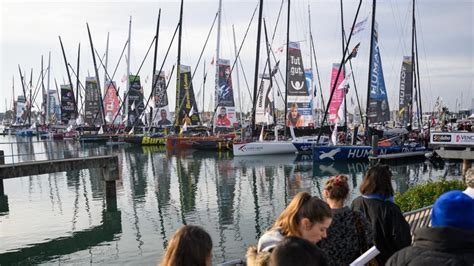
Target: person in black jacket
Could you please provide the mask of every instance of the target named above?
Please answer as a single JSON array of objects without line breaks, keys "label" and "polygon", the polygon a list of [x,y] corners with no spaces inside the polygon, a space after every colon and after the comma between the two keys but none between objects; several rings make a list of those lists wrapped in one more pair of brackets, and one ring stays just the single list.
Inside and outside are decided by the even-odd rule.
[{"label": "person in black jacket", "polygon": [[371,224],[374,235],[374,239],[375,245],[380,252],[376,259],[379,265],[384,265],[387,260],[397,251],[411,244],[411,239],[410,228],[399,207],[394,202],[394,192],[391,181],[392,174],[387,165],[378,164],[369,169],[360,187],[361,196],[357,197],[352,203],[352,209],[361,212],[368,219]]},{"label": "person in black jacket", "polygon": [[397,252],[388,260],[386,265],[450,265],[469,266],[474,265],[474,200],[460,191],[451,191],[442,195],[435,203],[432,210],[431,222],[431,227],[427,227],[421,228],[415,231],[415,236],[413,245]]}]

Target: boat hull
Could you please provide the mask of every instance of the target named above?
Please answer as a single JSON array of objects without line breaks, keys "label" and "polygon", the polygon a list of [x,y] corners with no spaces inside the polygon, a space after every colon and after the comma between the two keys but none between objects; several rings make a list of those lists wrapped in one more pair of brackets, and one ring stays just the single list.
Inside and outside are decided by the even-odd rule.
[{"label": "boat hull", "polygon": [[134,144],[143,145],[166,145],[166,141],[167,141],[166,137],[160,136],[128,136],[124,138],[124,140],[125,142]]},{"label": "boat hull", "polygon": [[[371,146],[314,146],[313,149],[313,160],[323,162],[343,161],[354,160],[367,160],[371,152],[372,148]],[[427,148],[419,146],[404,145],[402,146],[378,147],[378,152],[380,155],[397,153],[412,152],[425,150]]]},{"label": "boat hull", "polygon": [[262,155],[279,154],[287,154],[296,153],[297,149],[291,141],[263,141],[261,142],[237,143],[233,143],[233,150],[234,156]]}]

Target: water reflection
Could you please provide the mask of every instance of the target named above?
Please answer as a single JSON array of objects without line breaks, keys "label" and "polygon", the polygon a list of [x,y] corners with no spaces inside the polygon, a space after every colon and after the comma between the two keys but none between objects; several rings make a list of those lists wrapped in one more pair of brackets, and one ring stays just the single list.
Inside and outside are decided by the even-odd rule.
[{"label": "water reflection", "polygon": [[[297,192],[304,191],[320,197],[325,182],[329,176],[340,174],[348,175],[352,189],[351,199],[357,195],[361,180],[370,165],[364,162],[346,163],[313,163],[310,156],[282,155],[268,156],[234,157],[228,152],[221,153],[192,151],[170,153],[161,147],[102,146],[64,142],[32,143],[20,143],[17,152],[40,151],[45,155],[23,156],[20,160],[39,159],[52,159],[118,153],[120,166],[117,187],[117,204],[121,211],[106,203],[103,183],[100,171],[93,169],[14,179],[5,181],[5,191],[10,197],[7,207],[7,215],[0,209],[0,243],[9,243],[4,247],[0,246],[0,264],[23,263],[65,262],[79,264],[95,262],[103,264],[155,264],[161,257],[173,233],[183,224],[197,224],[203,226],[211,235],[215,242],[213,263],[235,258],[242,258],[248,245],[255,244],[258,238],[272,223]],[[447,164],[442,168],[423,161],[408,164],[392,165],[394,187],[402,192],[418,182],[441,177],[455,178],[460,172],[459,163]],[[25,217],[46,217],[33,222],[24,223]],[[19,233],[32,223],[38,230],[31,229],[24,234]],[[0,196],[0,207],[5,205]],[[57,227],[50,225],[53,220]],[[17,230],[18,234],[8,233]]]}]

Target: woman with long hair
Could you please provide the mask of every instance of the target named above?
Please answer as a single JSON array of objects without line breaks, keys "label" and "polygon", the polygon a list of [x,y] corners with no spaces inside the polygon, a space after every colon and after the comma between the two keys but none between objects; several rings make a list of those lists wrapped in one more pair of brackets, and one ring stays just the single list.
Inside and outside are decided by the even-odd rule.
[{"label": "woman with long hair", "polygon": [[327,181],[323,193],[324,198],[331,208],[333,216],[331,225],[327,232],[327,238],[318,243],[319,247],[328,255],[328,265],[348,265],[361,255],[373,245],[372,227],[361,213],[352,210],[344,204],[350,192],[347,176],[341,175],[331,177]]},{"label": "woman with long hair", "polygon": [[411,239],[410,228],[401,211],[398,205],[394,204],[394,192],[391,181],[392,173],[387,165],[377,164],[369,169],[364,178],[360,187],[361,196],[357,197],[352,203],[352,209],[356,211],[361,211],[371,224],[374,235],[374,241],[376,246],[380,253],[376,258],[379,265],[384,265],[388,258],[397,251],[411,244]]},{"label": "woman with long hair", "polygon": [[199,226],[187,225],[178,229],[173,236],[168,245],[164,258],[159,265],[164,266],[212,266],[212,240],[209,234]]},{"label": "woman with long hair", "polygon": [[332,215],[331,210],[328,205],[324,201],[305,192],[299,192],[293,199],[286,208],[280,215],[272,226],[265,234],[260,237],[257,247],[250,247],[247,252],[247,263],[250,265],[267,265],[271,252],[285,237],[293,236],[302,238],[314,244],[326,237],[326,232],[330,225],[332,220]]}]

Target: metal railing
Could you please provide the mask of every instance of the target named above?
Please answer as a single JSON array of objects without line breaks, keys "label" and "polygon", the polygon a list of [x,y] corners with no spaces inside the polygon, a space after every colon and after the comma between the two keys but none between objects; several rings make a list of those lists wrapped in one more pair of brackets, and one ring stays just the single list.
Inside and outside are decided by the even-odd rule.
[{"label": "metal railing", "polygon": [[410,226],[410,232],[412,236],[417,229],[428,226],[431,224],[431,219],[432,205],[425,207],[407,212],[403,214],[404,217]]}]

